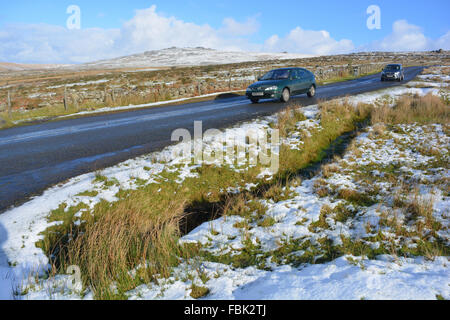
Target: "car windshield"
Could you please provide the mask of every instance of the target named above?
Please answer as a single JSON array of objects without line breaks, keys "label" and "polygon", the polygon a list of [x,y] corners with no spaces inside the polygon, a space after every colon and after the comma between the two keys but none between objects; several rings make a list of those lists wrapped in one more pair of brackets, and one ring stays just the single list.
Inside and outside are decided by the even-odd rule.
[{"label": "car windshield", "polygon": [[388,71],[398,71],[400,70],[400,66],[398,65],[390,65],[386,66],[385,70]]},{"label": "car windshield", "polygon": [[269,80],[277,80],[288,79],[290,75],[291,70],[286,70],[282,69],[284,70],[273,70],[264,75],[260,80],[264,81]]}]

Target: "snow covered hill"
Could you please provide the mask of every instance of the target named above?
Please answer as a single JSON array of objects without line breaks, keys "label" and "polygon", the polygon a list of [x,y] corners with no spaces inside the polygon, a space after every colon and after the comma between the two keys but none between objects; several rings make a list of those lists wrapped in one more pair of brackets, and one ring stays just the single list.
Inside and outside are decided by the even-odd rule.
[{"label": "snow covered hill", "polygon": [[52,64],[23,64],[4,62],[0,62],[0,72],[15,71],[39,70],[44,69],[53,69],[57,68],[66,67],[70,65]]},{"label": "snow covered hill", "polygon": [[41,70],[55,69],[64,70],[122,69],[128,69],[132,68],[141,69],[143,68],[156,69],[163,67],[184,66],[218,65],[222,64],[274,60],[298,59],[312,57],[312,55],[280,53],[243,52],[221,51],[201,47],[193,48],[181,48],[173,47],[168,49],[157,50],[110,59],[91,62],[83,64],[74,65],[62,64],[22,64],[6,62],[0,62],[0,72],[18,71]]},{"label": "snow covered hill", "polygon": [[200,47],[196,48],[179,48],[173,47],[165,49],[145,52],[140,54],[136,54],[117,58],[109,60],[104,60],[85,64],[77,66],[77,68],[97,69],[122,68],[151,68],[160,67],[212,65],[256,61],[296,59],[311,57],[311,55],[282,53],[268,53],[246,52],[235,52],[219,51]]}]

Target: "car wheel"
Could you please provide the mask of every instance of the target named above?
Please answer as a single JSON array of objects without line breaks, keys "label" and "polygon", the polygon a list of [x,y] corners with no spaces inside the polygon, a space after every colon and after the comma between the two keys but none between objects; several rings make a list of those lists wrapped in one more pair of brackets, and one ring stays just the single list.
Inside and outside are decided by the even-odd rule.
[{"label": "car wheel", "polygon": [[251,101],[253,104],[257,104],[259,101],[259,99],[251,99]]},{"label": "car wheel", "polygon": [[290,99],[290,92],[288,88],[285,88],[282,93],[281,97],[281,101],[285,103],[289,101]]},{"label": "car wheel", "polygon": [[316,92],[315,86],[313,85],[312,85],[307,94],[309,98],[310,97],[311,98],[315,96]]}]

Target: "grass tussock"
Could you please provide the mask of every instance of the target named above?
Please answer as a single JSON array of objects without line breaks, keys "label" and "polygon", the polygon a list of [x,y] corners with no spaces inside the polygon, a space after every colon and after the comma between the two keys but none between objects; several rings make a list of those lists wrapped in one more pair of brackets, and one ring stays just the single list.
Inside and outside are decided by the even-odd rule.
[{"label": "grass tussock", "polygon": [[190,296],[194,299],[199,299],[208,295],[210,291],[208,288],[195,285],[192,285],[191,287],[191,291]]},{"label": "grass tussock", "polygon": [[361,206],[370,206],[374,204],[375,202],[368,194],[354,190],[344,188],[338,191],[338,198],[343,199],[353,204]]},{"label": "grass tussock", "polygon": [[269,187],[264,193],[263,199],[270,199],[274,201],[274,202],[278,202],[286,200],[292,197],[291,196],[291,195],[287,189],[285,189],[283,185],[279,182]]},{"label": "grass tussock", "polygon": [[294,129],[296,125],[299,121],[303,121],[307,119],[306,117],[300,109],[301,106],[295,105],[287,108],[278,114],[278,128],[280,132],[280,137],[286,137],[288,133]]},{"label": "grass tussock", "polygon": [[322,174],[325,179],[327,179],[333,175],[333,174],[338,173],[340,169],[338,165],[334,163],[330,164],[328,164],[324,166],[323,166],[322,170]]},{"label": "grass tussock", "polygon": [[448,124],[450,120],[450,109],[447,103],[441,98],[431,94],[423,96],[413,96],[405,95],[400,98],[394,107],[384,106],[375,109],[372,113],[372,124],[384,123],[387,124],[396,124],[415,123],[426,124],[433,123]]},{"label": "grass tussock", "polygon": [[[177,263],[180,252],[177,248],[177,241],[179,233],[178,226],[183,215],[184,203],[180,201],[173,201],[169,200],[156,202],[149,198],[141,198],[133,197],[119,202],[111,207],[103,206],[97,214],[99,218],[93,223],[89,223],[83,233],[79,235],[67,248],[64,259],[65,265],[76,265],[80,266],[86,285],[92,289],[99,298],[115,298],[116,292],[110,287],[113,280],[117,288],[117,292],[125,292],[133,288],[140,282],[150,282],[156,274],[169,275],[169,268]],[[137,276],[132,276],[129,271],[138,268]]]}]

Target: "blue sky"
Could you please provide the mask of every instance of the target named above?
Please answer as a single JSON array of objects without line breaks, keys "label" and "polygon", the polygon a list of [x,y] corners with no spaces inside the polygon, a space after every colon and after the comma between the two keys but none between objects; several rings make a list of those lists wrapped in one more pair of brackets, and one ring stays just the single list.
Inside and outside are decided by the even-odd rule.
[{"label": "blue sky", "polygon": [[[194,46],[201,45],[223,50],[284,51],[312,54],[329,54],[365,50],[385,50],[394,51],[435,49],[440,46],[448,49],[450,38],[450,25],[448,17],[450,10],[450,0],[408,1],[361,0],[283,1],[218,1],[188,0],[184,1],[102,0],[93,1],[81,0],[62,1],[38,0],[12,1],[2,1],[0,5],[0,60],[14,60],[18,62],[41,62],[76,63],[126,54],[168,46]],[[68,6],[74,4],[81,8],[81,30],[65,32]],[[367,17],[366,8],[373,3],[381,8],[381,30],[369,30],[366,25]],[[73,42],[86,48],[83,52],[76,48]],[[390,41],[396,41],[399,46],[389,48]],[[199,33],[198,40],[188,35],[192,33]],[[149,28],[160,31],[158,35],[149,32]],[[185,34],[177,41],[177,34]],[[72,39],[68,45],[63,45],[68,39]],[[313,43],[309,48],[305,43]],[[328,34],[319,34],[322,30]]]}]

